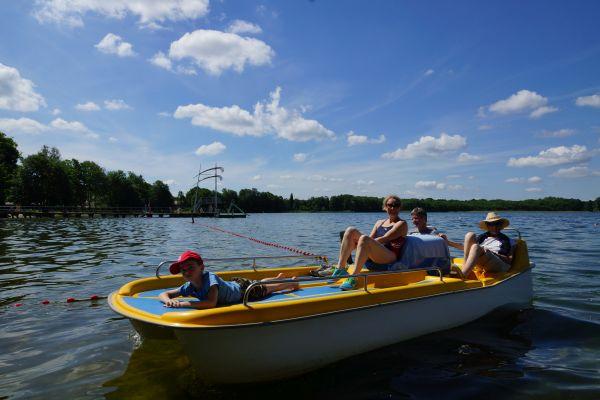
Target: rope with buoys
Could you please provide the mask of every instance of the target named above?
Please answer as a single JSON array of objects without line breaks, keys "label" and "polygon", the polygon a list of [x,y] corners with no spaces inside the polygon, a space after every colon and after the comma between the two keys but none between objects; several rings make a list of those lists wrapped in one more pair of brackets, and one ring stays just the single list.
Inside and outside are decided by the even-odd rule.
[{"label": "rope with buoys", "polygon": [[[67,303],[82,302],[95,302],[99,300],[105,299],[108,297],[106,296],[92,295],[88,298],[79,298],[79,299],[71,297],[68,297],[65,302]],[[39,304],[44,305],[48,305],[52,303],[56,304],[58,303],[62,303],[59,301],[55,301],[51,302],[51,301],[47,299],[43,299]],[[20,307],[24,306],[24,303],[15,303],[11,305],[14,307]]]},{"label": "rope with buoys", "polygon": [[278,248],[302,255],[308,256],[312,256],[318,259],[321,259],[327,262],[327,257],[320,255],[300,249],[272,242],[269,242],[255,238],[244,235],[236,232],[226,230],[213,225],[199,224],[212,230],[217,231],[234,236],[242,238],[267,246]]}]

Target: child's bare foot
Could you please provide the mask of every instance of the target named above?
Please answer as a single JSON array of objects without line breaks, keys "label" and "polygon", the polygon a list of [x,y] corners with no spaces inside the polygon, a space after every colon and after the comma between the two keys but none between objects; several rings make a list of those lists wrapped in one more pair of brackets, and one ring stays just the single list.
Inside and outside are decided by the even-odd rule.
[{"label": "child's bare foot", "polygon": [[[291,284],[292,290],[299,290],[300,286],[299,282],[296,282]],[[294,276],[290,279],[295,280],[297,280],[297,278],[298,277]]]}]

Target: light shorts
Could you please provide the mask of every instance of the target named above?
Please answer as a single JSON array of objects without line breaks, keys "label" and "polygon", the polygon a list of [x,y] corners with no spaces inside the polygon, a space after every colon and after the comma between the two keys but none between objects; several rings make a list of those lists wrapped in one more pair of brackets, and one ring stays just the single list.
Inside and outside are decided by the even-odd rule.
[{"label": "light shorts", "polygon": [[488,261],[486,265],[486,271],[491,272],[506,272],[510,269],[510,265],[505,262],[495,253],[485,248],[485,255]]}]

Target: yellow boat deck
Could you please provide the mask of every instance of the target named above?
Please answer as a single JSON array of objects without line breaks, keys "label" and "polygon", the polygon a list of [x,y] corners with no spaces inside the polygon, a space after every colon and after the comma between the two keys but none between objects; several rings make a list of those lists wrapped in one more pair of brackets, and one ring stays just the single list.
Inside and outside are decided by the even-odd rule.
[{"label": "yellow boat deck", "polygon": [[[511,270],[504,274],[494,274],[466,280],[450,277],[428,276],[425,271],[401,271],[390,273],[367,275],[367,287],[365,291],[363,278],[358,278],[359,284],[357,290],[343,291],[338,288],[341,281],[327,280],[302,282],[299,290],[289,293],[276,293],[261,301],[217,307],[212,309],[200,310],[185,308],[165,308],[158,298],[160,292],[179,286],[184,282],[182,276],[171,276],[141,279],[128,283],[111,295],[109,301],[113,309],[124,316],[139,321],[166,327],[196,328],[226,326],[270,322],[311,316],[320,314],[373,306],[387,303],[491,286],[529,267],[529,260],[525,242],[519,240]],[[256,280],[277,275],[281,272],[287,277],[295,276],[308,278],[310,272],[319,266],[305,266],[288,268],[272,268],[256,270],[221,271],[215,273],[226,280],[235,276]],[[463,259],[453,259],[454,263],[461,264]]]}]

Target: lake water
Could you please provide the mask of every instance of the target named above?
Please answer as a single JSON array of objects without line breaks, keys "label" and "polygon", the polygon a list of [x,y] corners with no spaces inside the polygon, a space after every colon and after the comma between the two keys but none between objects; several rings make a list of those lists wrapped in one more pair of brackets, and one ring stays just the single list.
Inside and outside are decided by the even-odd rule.
[{"label": "lake water", "polygon": [[[109,310],[105,300],[67,303],[66,298],[88,298],[93,295],[105,296],[130,280],[153,275],[159,261],[175,258],[184,249],[197,249],[207,258],[260,255],[286,255],[291,253],[205,228],[205,224],[336,258],[340,231],[351,224],[368,233],[375,220],[384,214],[360,213],[280,214],[256,214],[244,219],[202,219],[191,225],[190,220],[168,219],[0,220],[0,399],[43,398],[177,399],[194,398],[382,398],[500,398],[523,399],[600,398],[600,213],[565,213],[517,212],[505,214],[528,241],[531,259],[538,265],[533,271],[535,299],[532,308],[515,314],[495,313],[465,326],[408,341],[350,359],[297,378],[268,384],[218,387],[204,386],[175,341],[141,341],[127,320]],[[466,231],[474,229],[484,213],[430,213],[429,222],[458,241]]]}]

